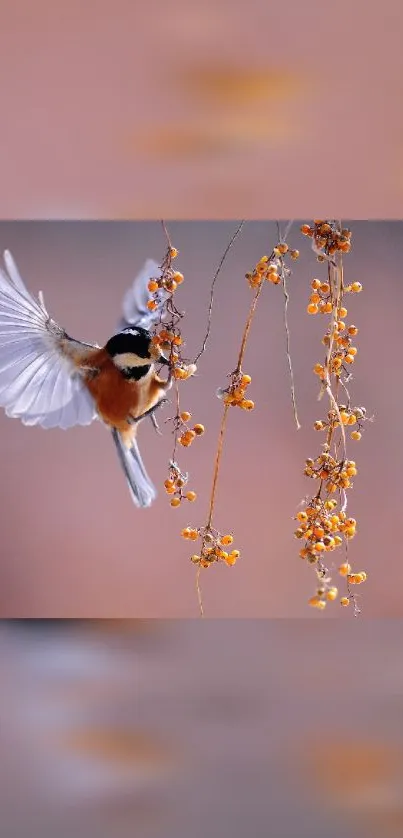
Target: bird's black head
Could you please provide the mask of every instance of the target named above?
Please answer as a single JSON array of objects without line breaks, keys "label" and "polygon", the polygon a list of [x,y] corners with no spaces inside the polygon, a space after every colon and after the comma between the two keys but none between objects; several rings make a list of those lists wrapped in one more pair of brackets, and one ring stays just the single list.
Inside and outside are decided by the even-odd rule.
[{"label": "bird's black head", "polygon": [[[106,345],[106,351],[114,360],[121,356],[133,355],[133,365],[146,363],[151,361],[150,351],[151,337],[150,333],[144,328],[135,326],[126,328],[111,338]],[[134,358],[138,359],[135,362]]]},{"label": "bird's black head", "polygon": [[150,332],[143,328],[138,326],[132,326],[124,329],[119,333],[110,338],[105,347],[106,350],[111,357],[114,363],[122,372],[126,377],[137,379],[147,374],[153,362],[168,363],[166,359],[160,355],[160,351],[152,342]]}]

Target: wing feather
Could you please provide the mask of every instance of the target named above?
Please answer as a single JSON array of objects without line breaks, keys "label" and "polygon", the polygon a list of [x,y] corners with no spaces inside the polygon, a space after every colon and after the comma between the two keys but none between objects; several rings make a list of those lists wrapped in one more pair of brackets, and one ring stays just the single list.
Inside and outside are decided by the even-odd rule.
[{"label": "wing feather", "polygon": [[147,259],[144,265],[135,278],[132,284],[125,294],[123,301],[123,317],[119,325],[120,329],[132,326],[139,326],[149,330],[159,321],[162,307],[168,296],[168,292],[161,290],[158,293],[158,307],[152,312],[147,308],[147,304],[154,296],[148,291],[148,284],[151,278],[161,278],[161,269],[155,260]]},{"label": "wing feather", "polygon": [[88,357],[98,347],[73,340],[48,316],[41,293],[37,302],[28,292],[10,252],[5,250],[4,259],[5,270],[0,270],[0,405],[4,407],[8,416],[18,418],[28,425],[39,425],[45,428],[58,427],[66,429],[78,424],[89,425],[97,416],[94,402],[78,371],[75,360]]}]

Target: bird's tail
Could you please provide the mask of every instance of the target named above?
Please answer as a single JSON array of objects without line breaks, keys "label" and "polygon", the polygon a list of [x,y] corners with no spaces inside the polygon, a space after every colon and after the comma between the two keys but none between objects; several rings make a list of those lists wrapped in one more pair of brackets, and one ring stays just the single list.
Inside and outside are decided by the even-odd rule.
[{"label": "bird's tail", "polygon": [[119,458],[127,480],[133,501],[139,507],[144,508],[150,506],[156,496],[156,491],[146,471],[141,457],[136,439],[134,439],[131,448],[126,447],[118,431],[113,428],[112,435],[115,443]]}]

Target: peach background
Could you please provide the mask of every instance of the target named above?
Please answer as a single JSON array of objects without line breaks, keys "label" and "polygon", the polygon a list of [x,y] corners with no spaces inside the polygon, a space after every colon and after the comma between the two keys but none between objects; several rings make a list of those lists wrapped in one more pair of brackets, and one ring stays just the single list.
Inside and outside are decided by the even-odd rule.
[{"label": "peach background", "polygon": [[387,0],[381,5],[341,0],[333,11],[310,0],[280,4],[205,0],[197,4],[182,0],[168,3],[96,0],[90,3],[41,0],[3,0],[0,39],[0,103],[2,116],[0,138],[0,218],[205,218],[298,216],[306,213],[356,217],[400,217],[403,193],[402,138],[402,95],[403,57],[401,46],[403,11],[400,0]]},{"label": "peach background", "polygon": [[[189,547],[178,534],[185,524],[201,525],[205,521],[221,410],[215,391],[234,367],[250,297],[244,274],[271,246],[276,236],[274,222],[248,222],[230,253],[218,282],[211,339],[196,378],[182,386],[182,406],[207,426],[206,435],[181,453],[181,462],[191,475],[189,486],[198,492],[198,501],[173,511],[161,490],[154,508],[142,512],[133,507],[111,441],[100,423],[66,432],[30,429],[0,413],[1,482],[0,487],[1,560],[0,569],[0,612],[1,616],[197,617],[198,611]],[[318,616],[305,605],[315,583],[309,568],[299,558],[292,517],[313,484],[301,475],[305,458],[319,453],[321,437],[311,427],[326,405],[317,401],[317,381],[311,369],[321,355],[324,321],[305,314],[310,280],[322,270],[295,223],[289,242],[302,252],[289,283],[291,296],[289,314],[295,377],[302,430],[297,432],[293,421],[284,344],[282,292],[268,285],[261,299],[243,366],[253,377],[250,394],[257,404],[252,414],[234,410],[230,415],[214,520],[221,531],[233,530],[242,558],[235,568],[215,567],[202,575],[207,616]],[[357,461],[359,472],[349,499],[349,511],[359,521],[359,532],[350,549],[354,566],[368,571],[368,582],[362,588],[364,616],[402,616],[403,572],[399,535],[402,500],[401,392],[400,379],[403,237],[402,222],[352,222],[353,250],[346,260],[346,277],[363,281],[364,293],[351,298],[349,320],[359,325],[359,352],[350,389],[356,404],[364,404],[376,420],[368,425],[360,443],[350,443],[349,455]],[[114,332],[124,290],[147,256],[162,258],[165,242],[159,222],[100,222],[0,223],[0,249],[10,248],[31,291],[43,290],[48,309],[74,337],[103,342]],[[210,281],[237,222],[170,223],[171,239],[180,251],[177,263],[186,276],[176,301],[186,312],[184,327],[188,355],[194,357],[204,337]],[[157,486],[162,487],[172,446],[168,425],[160,439],[149,425],[141,428],[140,442],[146,465]],[[350,619],[335,603],[327,615]],[[159,421],[171,414],[168,405]]]}]

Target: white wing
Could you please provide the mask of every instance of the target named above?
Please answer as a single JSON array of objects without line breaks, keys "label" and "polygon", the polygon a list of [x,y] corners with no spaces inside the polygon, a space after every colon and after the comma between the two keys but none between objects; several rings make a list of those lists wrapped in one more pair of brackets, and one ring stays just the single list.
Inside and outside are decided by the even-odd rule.
[{"label": "white wing", "polygon": [[27,425],[40,425],[45,428],[59,427],[65,429],[77,424],[84,425],[90,424],[96,417],[94,403],[74,363],[74,359],[89,356],[97,347],[72,340],[48,315],[41,293],[38,302],[28,292],[10,253],[6,251],[3,256],[7,271],[0,270],[0,406],[4,407],[8,416],[20,418]]},{"label": "white wing", "polygon": [[131,286],[126,293],[123,300],[123,318],[119,325],[120,329],[130,326],[139,326],[149,330],[159,321],[162,306],[169,295],[168,292],[162,290],[158,292],[159,304],[156,310],[151,312],[147,307],[147,302],[155,297],[148,289],[148,284],[151,278],[161,278],[161,269],[154,260],[148,259],[140,271],[135,278]]}]

